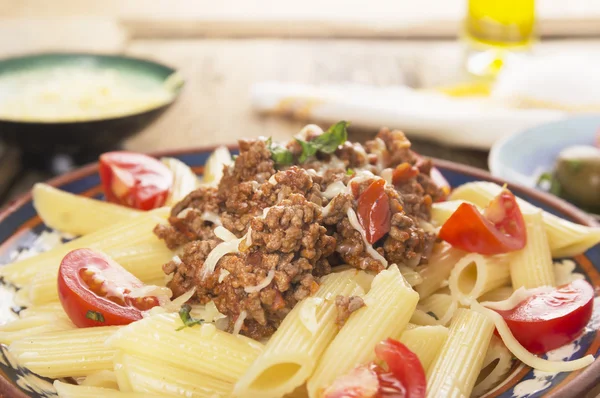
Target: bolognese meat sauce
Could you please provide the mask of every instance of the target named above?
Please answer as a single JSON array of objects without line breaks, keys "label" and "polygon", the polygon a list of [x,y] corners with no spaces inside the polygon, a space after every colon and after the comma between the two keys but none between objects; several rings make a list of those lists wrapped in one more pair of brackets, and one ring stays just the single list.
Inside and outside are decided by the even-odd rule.
[{"label": "bolognese meat sauce", "polygon": [[[297,302],[315,293],[319,286],[319,278],[331,272],[332,267],[344,264],[375,273],[394,263],[415,267],[426,262],[437,236],[429,228],[431,204],[445,195],[428,176],[432,165],[410,150],[410,143],[402,132],[382,129],[375,139],[363,145],[346,141],[332,144],[326,134],[314,129],[297,140],[276,148],[268,139],[240,140],[240,153],[233,165],[224,167],[224,175],[217,187],[201,186],[173,207],[168,225],[157,225],[155,232],[169,248],[178,250],[179,255],[163,266],[164,272],[173,277],[168,284],[176,297],[196,288],[190,302],[206,303],[213,300],[220,312],[230,317],[230,330],[242,324],[240,333],[258,339],[270,336]],[[365,203],[363,193],[377,181],[377,200]],[[386,229],[377,231],[376,241],[370,243],[364,228],[381,228]],[[365,213],[371,219],[366,226]]]}]

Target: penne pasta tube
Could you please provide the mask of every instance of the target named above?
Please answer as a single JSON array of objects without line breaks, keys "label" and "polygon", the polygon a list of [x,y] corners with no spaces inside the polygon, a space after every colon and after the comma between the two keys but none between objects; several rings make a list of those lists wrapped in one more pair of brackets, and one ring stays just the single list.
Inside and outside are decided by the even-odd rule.
[{"label": "penne pasta tube", "polygon": [[422,278],[422,282],[414,288],[418,292],[421,299],[428,297],[441,287],[443,283],[447,280],[453,268],[460,259],[467,254],[466,252],[453,248],[447,242],[442,242],[434,247],[434,251],[428,263],[420,272]]},{"label": "penne pasta tube", "polygon": [[436,324],[443,325],[448,325],[458,307],[458,301],[450,295],[446,294],[440,294],[436,293],[422,300],[418,303],[417,308],[436,319]]},{"label": "penne pasta tube", "polygon": [[410,322],[415,325],[424,326],[434,326],[439,325],[438,319],[435,318],[429,314],[422,310],[417,308],[413,313],[410,319]]},{"label": "penne pasta tube", "polygon": [[59,231],[77,236],[88,234],[142,214],[141,211],[63,191],[42,183],[36,183],[32,190],[33,205],[45,225]]},{"label": "penne pasta tube", "polygon": [[248,396],[277,397],[290,393],[303,384],[313,372],[320,356],[338,332],[336,321],[337,311],[335,300],[338,295],[346,296],[363,295],[364,291],[355,280],[355,275],[363,271],[348,270],[338,273],[330,274],[323,278],[322,284],[315,295],[299,302],[284,319],[279,328],[267,343],[264,350],[248,370],[236,384],[234,391],[234,395],[242,397]]},{"label": "penne pasta tube", "polygon": [[513,294],[514,290],[511,286],[504,286],[493,290],[479,297],[478,302],[489,302],[502,301],[507,299]]},{"label": "penne pasta tube", "polygon": [[413,269],[405,265],[398,265],[398,267],[401,273],[408,283],[413,287],[422,283],[423,282],[423,278],[421,274]]},{"label": "penne pasta tube", "polygon": [[494,323],[484,315],[471,310],[461,308],[457,310],[450,326],[448,338],[427,373],[427,397],[435,398],[440,397],[466,397],[470,396],[480,370],[494,330]]},{"label": "penne pasta tube", "polygon": [[52,378],[85,376],[101,370],[112,370],[115,350],[107,349],[104,345],[105,341],[120,328],[116,326],[101,327],[85,328],[51,332],[29,337],[14,341],[9,345],[9,350],[15,357],[20,365],[42,376]]},{"label": "penne pasta tube", "polygon": [[107,342],[107,346],[113,349],[118,349],[123,353],[143,357],[150,361],[160,362],[173,367],[212,376],[218,379],[232,383],[236,382],[246,371],[263,349],[262,344],[241,335],[235,335],[219,330],[212,324],[204,324],[192,327],[188,327],[178,330],[183,324],[177,314],[158,314],[140,320],[124,327]]},{"label": "penne pasta tube", "polygon": [[25,338],[43,334],[49,332],[73,329],[76,328],[63,311],[63,315],[59,315],[50,313],[36,315],[18,319],[0,326],[0,343],[5,344],[10,344],[15,341]]},{"label": "penne pasta tube", "polygon": [[85,386],[95,387],[108,388],[115,390],[119,389],[115,373],[113,371],[105,370],[101,370],[103,371],[96,372],[89,375],[78,384]]},{"label": "penne pasta tube", "polygon": [[59,246],[47,252],[6,265],[0,268],[0,276],[17,285],[23,285],[35,278],[41,279],[46,278],[50,280],[56,277],[59,265],[63,257],[69,252],[78,248],[91,248],[103,251],[139,278],[144,280],[157,279],[163,274],[161,266],[172,258],[173,254],[152,232],[156,224],[163,222],[160,212],[153,211],[104,229],[95,232]]},{"label": "penne pasta tube", "polygon": [[405,330],[399,337],[399,341],[405,345],[414,353],[417,355],[426,373],[436,357],[448,337],[448,328],[441,326],[418,326]]},{"label": "penne pasta tube", "polygon": [[475,386],[471,395],[480,396],[487,392],[506,376],[511,367],[513,358],[510,352],[498,337],[492,335],[492,338],[482,365],[482,369],[479,375]]},{"label": "penne pasta tube", "polygon": [[[553,258],[573,256],[584,252],[600,242],[600,228],[583,226],[563,219],[550,213],[543,211],[542,215],[549,245]],[[457,188],[451,193],[450,198],[452,201],[457,200],[467,201],[484,208],[502,189],[499,185],[489,182],[479,181],[465,184]],[[533,213],[542,210],[519,198],[516,198],[523,213]]]},{"label": "penne pasta tube", "polygon": [[492,256],[484,256],[473,253],[462,258],[456,265],[450,274],[449,281],[449,288],[453,298],[464,305],[468,305],[471,301],[494,289],[507,285],[511,283],[509,264],[509,257],[504,255]]},{"label": "penne pasta tube", "polygon": [[209,375],[182,369],[157,361],[150,361],[145,358],[124,354],[118,354],[115,358],[115,368],[119,368],[126,379],[125,383],[119,377],[119,386],[122,391],[130,390],[133,392],[158,395],[162,397],[166,396],[200,398],[214,398],[230,396],[233,387],[232,383],[216,379]]},{"label": "penne pasta tube", "polygon": [[170,169],[173,174],[173,184],[171,188],[165,204],[167,206],[173,206],[183,199],[191,192],[196,189],[199,184],[198,178],[188,165],[177,159],[167,157],[160,160]]},{"label": "penne pasta tube", "polygon": [[510,261],[510,274],[512,281],[512,286],[515,290],[521,287],[528,289],[544,286],[555,286],[555,280],[553,263],[548,245],[541,212],[540,212],[525,215],[525,221],[527,232],[527,243],[525,248],[512,254]]},{"label": "penne pasta tube", "polygon": [[437,226],[441,226],[445,223],[461,204],[465,202],[465,200],[451,200],[448,201],[433,203],[431,209],[431,218],[432,224]]},{"label": "penne pasta tube", "polygon": [[160,398],[162,395],[152,395],[144,393],[133,393],[123,392],[108,388],[97,387],[81,385],[70,384],[55,380],[53,385],[57,392],[59,398],[96,398],[100,397],[107,398]]},{"label": "penne pasta tube", "polygon": [[410,286],[402,276],[397,267],[392,265],[388,269],[381,272],[374,278],[371,289],[364,297],[365,306],[352,314],[322,356],[313,374],[306,385],[311,397],[318,397],[323,388],[327,387],[339,376],[345,374],[359,364],[367,363],[375,358],[374,348],[376,344],[388,337],[400,335],[410,320],[418,301],[418,295]]}]

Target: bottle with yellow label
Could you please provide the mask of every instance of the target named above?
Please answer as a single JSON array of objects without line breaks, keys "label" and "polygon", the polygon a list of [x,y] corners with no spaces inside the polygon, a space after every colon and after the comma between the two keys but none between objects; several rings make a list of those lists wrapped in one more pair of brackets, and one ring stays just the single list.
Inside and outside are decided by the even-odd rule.
[{"label": "bottle with yellow label", "polygon": [[535,40],[535,7],[534,0],[468,0],[468,8],[464,26],[464,36],[468,46],[466,54],[466,66],[468,71],[476,76],[493,77],[497,74],[508,58],[520,52],[528,51]]}]

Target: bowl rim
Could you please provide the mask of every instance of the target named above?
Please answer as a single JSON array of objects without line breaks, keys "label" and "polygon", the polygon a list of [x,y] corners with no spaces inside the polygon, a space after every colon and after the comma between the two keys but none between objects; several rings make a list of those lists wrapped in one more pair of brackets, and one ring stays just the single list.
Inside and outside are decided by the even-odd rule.
[{"label": "bowl rim", "polygon": [[[578,115],[533,126],[502,138],[495,142],[490,149],[487,162],[490,173],[493,177],[502,178],[500,170],[507,165],[502,163],[500,157],[506,146],[516,139],[550,127],[558,127],[562,125],[566,125],[580,121],[589,120],[598,120],[598,131],[600,131],[600,113],[591,113],[593,114]],[[517,182],[516,184],[525,185],[525,184]],[[511,166],[510,170],[516,172]],[[506,181],[510,183],[514,182]]]},{"label": "bowl rim", "polygon": [[[559,198],[544,192],[525,186],[508,182],[494,176],[484,170],[454,162],[440,159],[432,158],[434,165],[450,171],[471,176],[481,180],[490,181],[501,185],[508,183],[511,189],[528,196],[567,215],[580,224],[588,226],[598,226],[598,223],[584,212],[573,205]],[[557,391],[553,391],[544,396],[551,398],[566,398],[586,394],[600,382],[600,356],[576,377]],[[98,161],[83,166],[68,173],[58,176],[46,181],[51,186],[60,186],[91,175],[98,171]],[[211,145],[180,149],[165,150],[148,152],[149,156],[158,157],[189,155],[214,151],[218,147],[223,145]],[[32,199],[31,189],[0,209],[0,224],[10,215]],[[5,393],[11,396],[29,398],[25,393],[7,379],[0,375],[0,393]],[[231,150],[238,149],[236,144],[226,146]]]},{"label": "bowl rim", "polygon": [[[169,76],[180,72],[179,69],[155,60],[122,54],[104,53],[56,51],[48,51],[46,52],[37,52],[5,57],[0,58],[0,67],[6,62],[31,59],[50,56],[65,57],[123,60],[132,61],[138,63],[162,68],[167,71]],[[186,83],[185,79],[181,75],[181,84],[176,87],[172,92],[172,97],[167,101],[143,110],[126,114],[107,117],[101,117],[70,121],[69,120],[47,121],[42,120],[30,121],[15,119],[0,118],[0,123],[9,123],[22,125],[25,128],[29,126],[39,125],[44,126],[67,126],[88,123],[95,123],[116,121],[153,112],[168,107],[174,103],[180,95]]]}]

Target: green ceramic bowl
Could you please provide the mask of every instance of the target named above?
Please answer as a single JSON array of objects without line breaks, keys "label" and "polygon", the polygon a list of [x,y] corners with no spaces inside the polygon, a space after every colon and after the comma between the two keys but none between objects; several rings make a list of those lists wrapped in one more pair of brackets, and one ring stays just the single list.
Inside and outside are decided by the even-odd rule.
[{"label": "green ceramic bowl", "polygon": [[[143,96],[150,93],[156,93],[159,88],[166,88],[168,98],[141,108],[132,109],[127,102],[122,109],[111,108],[110,114],[85,116],[58,118],[38,118],[30,112],[26,115],[0,115],[0,138],[11,144],[19,146],[24,152],[36,154],[65,153],[76,153],[80,151],[100,151],[117,147],[122,140],[137,133],[154,120],[175,101],[183,85],[183,81],[174,69],[151,61],[116,55],[98,55],[78,53],[47,53],[0,60],[0,83],[0,107],[3,100],[10,100],[11,87],[17,92],[20,88],[18,82],[21,77],[31,73],[41,76],[40,81],[44,81],[45,77],[59,70],[62,80],[73,70],[78,77],[99,74],[107,74],[118,77],[118,87],[124,86],[123,81],[137,90],[136,95]],[[56,90],[60,96],[61,85]],[[35,111],[35,106],[30,107]]]}]

